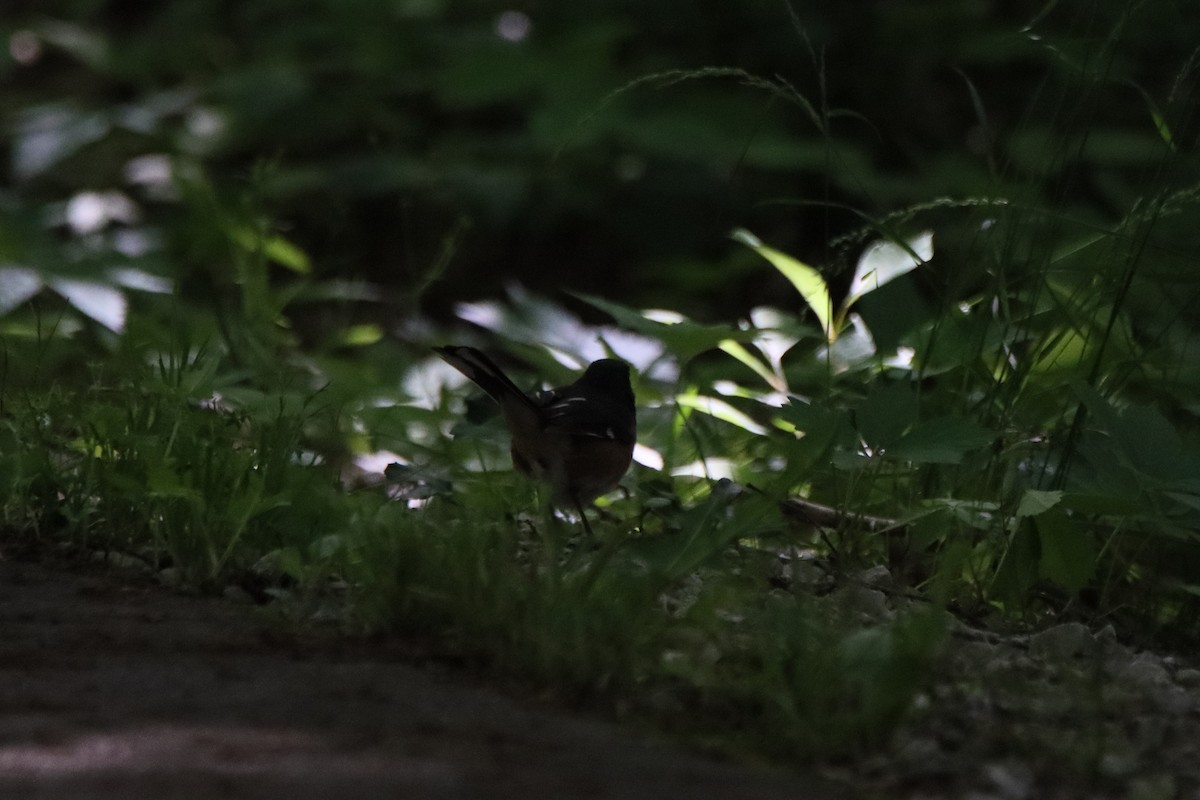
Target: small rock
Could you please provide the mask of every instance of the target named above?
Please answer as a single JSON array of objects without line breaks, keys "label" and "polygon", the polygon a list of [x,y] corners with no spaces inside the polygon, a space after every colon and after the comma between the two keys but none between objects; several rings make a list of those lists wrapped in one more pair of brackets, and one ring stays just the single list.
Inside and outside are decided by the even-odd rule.
[{"label": "small rock", "polygon": [[877,622],[891,618],[892,614],[891,610],[888,606],[886,594],[877,590],[855,585],[851,585],[844,588],[839,594],[842,607],[873,622]]},{"label": "small rock", "polygon": [[896,749],[894,753],[895,758],[903,762],[914,764],[928,765],[944,756],[942,749],[937,740],[930,737],[915,736],[905,739]]},{"label": "small rock", "polygon": [[1133,687],[1144,689],[1153,689],[1163,687],[1171,683],[1171,677],[1160,658],[1150,653],[1142,653],[1126,664],[1124,668],[1117,672],[1119,679]]},{"label": "small rock", "polygon": [[970,672],[978,670],[992,663],[1002,654],[999,647],[984,641],[972,641],[962,644],[953,654],[954,661],[965,671]]},{"label": "small rock", "polygon": [[1179,670],[1175,674],[1175,682],[1180,686],[1187,688],[1193,688],[1200,685],[1200,669],[1190,668],[1184,668]]},{"label": "small rock", "polygon": [[144,573],[149,572],[151,568],[146,562],[135,556],[116,551],[94,551],[92,557],[94,561],[103,562],[111,567]]},{"label": "small rock", "polygon": [[1054,662],[1090,654],[1095,651],[1096,641],[1086,626],[1077,622],[1070,622],[1055,626],[1032,636],[1029,642],[1029,652],[1035,657]]},{"label": "small rock", "polygon": [[1108,778],[1121,778],[1130,776],[1138,767],[1136,755],[1127,748],[1119,752],[1111,751],[1104,753],[1099,762],[1098,767],[1099,773]]},{"label": "small rock", "polygon": [[330,624],[342,622],[344,616],[341,610],[331,604],[326,603],[318,607],[313,613],[309,615],[309,621],[315,624]]},{"label": "small rock", "polygon": [[1171,685],[1156,693],[1154,697],[1154,703],[1157,708],[1164,713],[1176,716],[1184,716],[1191,712],[1196,704],[1192,694],[1180,686]]},{"label": "small rock", "polygon": [[254,598],[243,588],[235,584],[230,584],[225,586],[222,592],[222,596],[227,600],[241,604],[255,604]]},{"label": "small rock", "polygon": [[1056,625],[1030,637],[1030,655],[1048,661],[1062,661],[1096,651],[1096,639],[1082,622],[1063,622],[1063,625]]},{"label": "small rock", "polygon": [[995,657],[982,665],[982,671],[984,675],[990,677],[1009,676],[1029,670],[1033,667],[1033,661],[1027,655],[1009,653],[998,648]]},{"label": "small rock", "polygon": [[817,564],[806,561],[792,562],[789,577],[797,583],[807,586],[821,586],[831,581],[828,573]]},{"label": "small rock", "polygon": [[1143,776],[1130,781],[1126,797],[1130,800],[1172,800],[1177,794],[1176,780],[1172,775]]},{"label": "small rock", "polygon": [[869,587],[878,588],[890,588],[893,584],[892,577],[887,567],[883,565],[877,565],[864,571],[858,576],[858,580],[863,584]]},{"label": "small rock", "polygon": [[1032,795],[1034,786],[1034,777],[1032,769],[1026,764],[1018,761],[1007,761],[985,765],[983,774],[996,793],[1007,800],[1024,800]]}]

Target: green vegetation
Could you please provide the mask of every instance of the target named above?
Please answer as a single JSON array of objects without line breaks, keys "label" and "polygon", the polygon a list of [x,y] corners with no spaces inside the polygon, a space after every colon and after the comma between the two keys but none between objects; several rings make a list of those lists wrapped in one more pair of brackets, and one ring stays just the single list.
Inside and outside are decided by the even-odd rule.
[{"label": "green vegetation", "polygon": [[[1194,30],[1171,5],[1113,0],[991,12],[975,2],[867,3],[853,12],[736,4],[702,14],[690,3],[573,3],[526,13],[437,0],[343,3],[177,1],[132,19],[112,3],[58,1],[4,12],[0,104],[9,159],[0,199],[0,457],[4,542],[134,554],[179,584],[210,589],[250,581],[295,614],[331,607],[348,630],[415,634],[485,666],[651,718],[693,738],[783,758],[856,754],[885,740],[921,690],[957,612],[1014,626],[1069,619],[1116,621],[1122,633],[1192,646],[1200,603],[1200,357],[1197,352],[1200,235]],[[427,348],[462,337],[556,385],[592,359],[615,353],[638,368],[640,460],[587,541],[511,471],[501,424]],[[780,512],[789,497],[825,504],[840,514],[816,529]]]}]

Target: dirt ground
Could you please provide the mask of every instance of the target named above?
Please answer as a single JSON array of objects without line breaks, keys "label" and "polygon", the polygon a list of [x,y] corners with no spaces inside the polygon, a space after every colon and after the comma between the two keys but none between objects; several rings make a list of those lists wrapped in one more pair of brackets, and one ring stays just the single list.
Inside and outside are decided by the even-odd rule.
[{"label": "dirt ground", "polygon": [[289,634],[254,608],[216,599],[180,597],[147,583],[40,564],[0,560],[0,798],[110,799],[225,798],[647,798],[816,798],[836,796],[831,787],[793,775],[717,762],[619,726],[577,717],[529,698],[502,694],[437,665],[424,665],[384,644],[351,643],[314,634]]}]

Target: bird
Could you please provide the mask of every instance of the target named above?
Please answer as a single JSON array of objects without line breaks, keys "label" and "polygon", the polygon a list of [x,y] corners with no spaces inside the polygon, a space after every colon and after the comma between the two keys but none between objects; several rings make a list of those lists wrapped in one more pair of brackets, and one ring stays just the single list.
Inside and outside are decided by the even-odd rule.
[{"label": "bird", "polygon": [[476,384],[499,404],[511,439],[511,458],[517,471],[550,485],[552,503],[559,508],[568,507],[578,511],[590,536],[591,532],[584,510],[597,498],[615,488],[630,466],[636,441],[636,411],[628,364],[622,360],[607,358],[592,362],[577,380],[567,385],[531,395],[521,390],[483,351],[473,347],[452,345],[433,348],[436,354]]}]

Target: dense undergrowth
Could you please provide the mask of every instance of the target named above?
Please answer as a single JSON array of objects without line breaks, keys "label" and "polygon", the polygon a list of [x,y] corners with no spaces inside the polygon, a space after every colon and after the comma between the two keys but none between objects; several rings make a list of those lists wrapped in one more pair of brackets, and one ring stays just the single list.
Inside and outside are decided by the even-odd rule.
[{"label": "dense undergrowth", "polygon": [[[958,161],[879,213],[865,213],[852,197],[770,203],[772,211],[854,218],[808,256],[775,239],[779,219],[742,215],[709,254],[665,257],[658,275],[691,276],[711,305],[701,323],[676,308],[645,310],[607,290],[552,298],[511,285],[506,300],[459,302],[454,312],[471,330],[421,313],[425,294],[463,288],[452,267],[471,226],[439,212],[436,244],[420,231],[422,269],[391,285],[343,278],[286,229],[317,212],[294,208],[324,175],[309,159],[256,157],[254,174],[223,180],[221,160],[255,140],[236,85],[199,93],[154,91],[94,113],[44,97],[7,120],[18,186],[0,195],[1,509],[6,540],[137,555],[176,585],[213,588],[247,582],[301,616],[332,605],[346,630],[416,634],[496,669],[658,720],[692,737],[784,758],[857,753],[884,740],[920,691],[957,614],[979,625],[1032,626],[1067,618],[1117,626],[1121,635],[1191,647],[1200,603],[1200,463],[1195,302],[1198,189],[1188,65],[1178,66],[1172,86],[1142,88],[1137,117],[1109,102],[1137,21],[1138,4],[1114,4],[1094,51],[1026,45],[1051,64],[1019,123],[992,128],[982,90],[966,81],[982,137],[999,139],[971,170]],[[503,427],[427,347],[463,336],[504,359],[521,383],[562,383],[590,360],[614,354],[635,366],[640,450],[621,491],[606,499],[591,541],[511,472]],[[690,90],[735,78],[735,96],[762,95],[800,109],[816,133],[787,138],[773,117],[756,140],[783,162],[824,171],[836,188],[891,199],[898,179],[870,162],[833,122],[850,117],[784,81],[737,69],[654,73],[601,91],[566,124],[537,129],[540,146],[609,135],[659,156],[668,123],[652,118],[637,136],[639,93]],[[9,32],[14,60],[36,45],[80,61],[96,81],[122,63],[54,24],[36,20]],[[372,161],[383,188],[425,198],[432,173],[415,180],[390,157]],[[771,289],[751,310],[720,305],[721,275]],[[461,152],[430,161],[492,187],[501,179]],[[780,511],[789,498],[834,509],[815,526]],[[429,101],[470,118],[471,97],[441,84]],[[337,161],[343,190],[370,169]],[[221,156],[219,120],[244,126]],[[104,163],[123,173],[122,189],[105,189]],[[766,169],[772,158],[750,148],[746,170]],[[1073,187],[1081,181],[1104,199],[1087,203]],[[589,168],[574,161],[563,167],[583,181]]]}]

